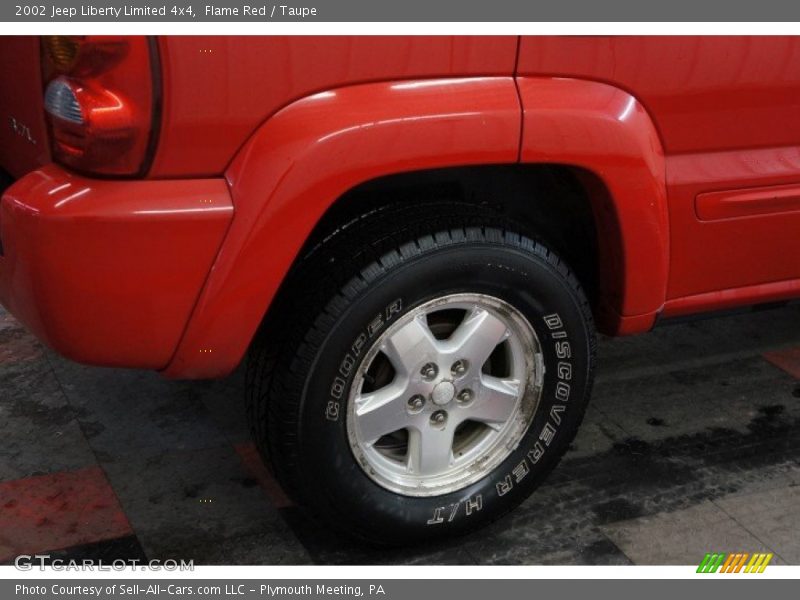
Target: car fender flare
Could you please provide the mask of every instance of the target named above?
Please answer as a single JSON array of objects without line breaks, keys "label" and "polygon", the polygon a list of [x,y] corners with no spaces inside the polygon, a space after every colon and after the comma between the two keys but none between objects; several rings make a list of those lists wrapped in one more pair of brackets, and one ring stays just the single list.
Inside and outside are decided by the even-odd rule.
[{"label": "car fender flare", "polygon": [[238,366],[280,285],[314,226],[338,197],[360,183],[388,174],[454,166],[513,163],[517,162],[521,129],[519,98],[513,77],[473,77],[411,81],[377,82],[324,91],[293,102],[262,124],[233,160],[226,173],[234,206],[234,218],[171,363],[163,373],[169,377],[212,377],[225,375]]},{"label": "car fender flare", "polygon": [[669,235],[663,150],[655,126],[643,106],[626,91],[602,83],[575,79],[549,78],[471,77],[461,78],[371,83],[324,91],[295,101],[267,120],[241,149],[226,172],[235,210],[233,222],[174,356],[164,374],[171,377],[209,377],[226,375],[238,365],[280,286],[312,229],[335,201],[354,186],[381,176],[427,169],[487,164],[546,163],[576,166],[591,197],[598,233],[605,331],[627,334],[650,329],[665,300],[669,259]]}]

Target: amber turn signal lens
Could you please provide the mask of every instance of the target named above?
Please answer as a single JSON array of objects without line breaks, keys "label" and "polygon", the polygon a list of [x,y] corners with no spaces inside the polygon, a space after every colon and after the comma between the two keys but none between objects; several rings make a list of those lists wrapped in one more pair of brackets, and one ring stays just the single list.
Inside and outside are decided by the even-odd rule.
[{"label": "amber turn signal lens", "polygon": [[44,46],[52,65],[58,70],[63,72],[71,69],[74,65],[77,59],[80,48],[80,40],[73,36],[44,36]]}]

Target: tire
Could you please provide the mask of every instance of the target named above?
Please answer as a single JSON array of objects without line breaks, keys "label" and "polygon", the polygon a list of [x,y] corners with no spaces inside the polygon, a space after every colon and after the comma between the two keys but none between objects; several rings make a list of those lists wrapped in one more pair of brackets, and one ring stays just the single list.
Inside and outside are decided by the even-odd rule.
[{"label": "tire", "polygon": [[[292,499],[325,521],[355,537],[380,544],[399,545],[465,533],[498,519],[529,496],[557,463],[575,436],[591,392],[595,341],[589,304],[575,276],[555,254],[542,244],[501,227],[464,225],[445,227],[436,219],[420,223],[403,242],[381,235],[382,244],[364,243],[370,227],[349,232],[355,246],[372,252],[331,251],[337,260],[312,260],[295,280],[302,284],[279,305],[252,348],[247,369],[248,414],[256,443]],[[420,329],[411,351],[400,343]],[[395,418],[399,429],[376,438]],[[324,244],[316,258],[327,256]]]}]

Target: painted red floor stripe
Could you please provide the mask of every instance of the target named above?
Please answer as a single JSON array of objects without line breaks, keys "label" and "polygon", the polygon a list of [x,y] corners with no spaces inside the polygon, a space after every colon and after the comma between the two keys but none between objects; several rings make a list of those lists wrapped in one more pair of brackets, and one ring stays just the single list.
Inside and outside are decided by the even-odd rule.
[{"label": "painted red floor stripe", "polygon": [[285,493],[263,462],[255,446],[252,442],[237,444],[234,448],[239,455],[245,467],[252,477],[254,477],[265,492],[272,504],[277,508],[284,508],[293,506],[292,502]]},{"label": "painted red floor stripe", "polygon": [[131,535],[133,531],[103,471],[98,466],[78,470],[33,477],[0,483],[0,562],[7,562],[20,554],[32,554]]},{"label": "painted red floor stripe", "polygon": [[774,351],[764,353],[764,358],[774,365],[784,370],[795,378],[800,380],[800,348],[790,348],[790,349]]}]

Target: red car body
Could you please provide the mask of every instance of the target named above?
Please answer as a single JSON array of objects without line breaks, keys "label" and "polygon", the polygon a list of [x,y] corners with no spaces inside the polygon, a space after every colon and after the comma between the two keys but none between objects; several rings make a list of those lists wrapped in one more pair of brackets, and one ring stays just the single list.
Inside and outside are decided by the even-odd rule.
[{"label": "red car body", "polygon": [[10,38],[2,41],[0,163],[17,181],[5,191],[0,209],[0,300],[39,337],[67,357],[86,363],[156,369],[171,377],[213,377],[228,374],[241,360],[286,275],[315,226],[350,189],[383,176],[451,167],[526,164],[564,165],[573,170],[591,200],[598,245],[599,291],[594,308],[601,330],[614,335],[649,331],[657,319],[800,297],[800,38],[776,37],[167,37],[154,40],[160,103],[154,115],[152,156],[147,171],[136,178],[83,175],[50,162],[38,38]]}]

